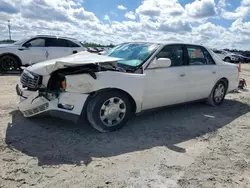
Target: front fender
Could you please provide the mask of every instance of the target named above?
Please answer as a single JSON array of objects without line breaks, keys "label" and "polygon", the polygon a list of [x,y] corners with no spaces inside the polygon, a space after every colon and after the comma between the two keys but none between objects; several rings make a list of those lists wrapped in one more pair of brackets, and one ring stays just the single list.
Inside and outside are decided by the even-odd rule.
[{"label": "front fender", "polygon": [[136,74],[119,72],[111,71],[107,71],[103,72],[98,72],[96,73],[97,77],[97,79],[93,79],[92,77],[87,74],[71,75],[66,76],[66,78],[67,86],[66,91],[76,93],[90,93],[104,89],[108,89],[113,88],[118,89],[124,91],[130,95],[132,97],[136,104],[136,112],[140,112],[141,110],[143,95],[144,82],[145,74]]}]

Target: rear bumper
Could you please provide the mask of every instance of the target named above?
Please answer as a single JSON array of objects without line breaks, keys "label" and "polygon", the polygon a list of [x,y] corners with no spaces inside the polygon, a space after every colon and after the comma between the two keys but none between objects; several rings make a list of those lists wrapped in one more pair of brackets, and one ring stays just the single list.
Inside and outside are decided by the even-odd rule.
[{"label": "rear bumper", "polygon": [[[49,115],[63,119],[71,120],[72,121],[77,122],[82,112],[83,107],[88,96],[87,94],[83,94],[64,92],[60,93],[59,97],[52,100],[49,100],[42,96],[39,96],[39,92],[37,91],[31,91],[24,89],[20,89],[18,85],[16,88],[17,95],[19,96],[18,108],[22,113],[25,117],[32,117],[37,116],[42,114]],[[66,105],[73,107],[69,109],[67,109],[62,107]]]}]

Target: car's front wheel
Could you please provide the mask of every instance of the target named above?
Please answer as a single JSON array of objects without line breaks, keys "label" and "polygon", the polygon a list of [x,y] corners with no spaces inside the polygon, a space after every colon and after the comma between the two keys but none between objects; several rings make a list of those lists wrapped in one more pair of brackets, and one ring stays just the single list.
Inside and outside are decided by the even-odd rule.
[{"label": "car's front wheel", "polygon": [[224,100],[227,90],[227,88],[226,83],[222,80],[218,82],[213,89],[208,99],[208,103],[212,106],[217,106],[222,104]]},{"label": "car's front wheel", "polygon": [[231,62],[231,59],[228,57],[227,56],[224,60],[224,61],[229,62]]},{"label": "car's front wheel", "polygon": [[109,91],[100,92],[92,98],[88,104],[87,109],[87,116],[88,120],[93,127],[100,132],[110,132],[118,130],[123,127],[123,126],[129,119],[132,115],[133,114],[132,107],[131,103],[128,96],[124,93],[119,91],[113,90]]},{"label": "car's front wheel", "polygon": [[11,71],[15,71],[20,69],[20,64],[18,60],[14,56],[10,55],[5,55],[1,57],[0,60],[0,69],[2,72]]}]

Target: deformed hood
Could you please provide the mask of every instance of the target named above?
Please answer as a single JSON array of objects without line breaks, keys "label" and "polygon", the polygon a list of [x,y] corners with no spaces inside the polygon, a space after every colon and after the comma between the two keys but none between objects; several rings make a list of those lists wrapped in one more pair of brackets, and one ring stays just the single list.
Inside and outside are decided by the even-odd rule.
[{"label": "deformed hood", "polygon": [[48,75],[56,70],[71,66],[79,66],[87,64],[101,63],[110,62],[115,62],[121,59],[102,55],[95,54],[84,51],[83,52],[79,52],[79,53],[64,57],[56,59],[49,60],[34,64],[28,67],[27,70],[42,75]]}]

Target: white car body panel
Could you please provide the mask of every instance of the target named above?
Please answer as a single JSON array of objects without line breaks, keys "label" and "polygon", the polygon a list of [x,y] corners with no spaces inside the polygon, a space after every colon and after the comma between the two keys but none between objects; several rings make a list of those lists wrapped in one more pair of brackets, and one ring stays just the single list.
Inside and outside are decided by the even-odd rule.
[{"label": "white car body panel", "polygon": [[[66,75],[67,85],[65,92],[61,92],[58,98],[50,101],[41,97],[31,102],[38,94],[37,92],[31,92],[24,89],[22,94],[29,99],[21,99],[19,105],[19,109],[23,112],[49,102],[49,107],[44,111],[49,111],[53,110],[66,112],[71,114],[80,115],[83,107],[90,93],[105,89],[119,89],[129,94],[134,100],[136,104],[136,113],[142,112],[140,111],[158,107],[187,102],[207,98],[215,85],[220,79],[225,78],[229,80],[228,92],[236,89],[238,85],[239,75],[238,70],[236,65],[224,62],[216,55],[211,50],[206,48],[210,53],[217,65],[204,65],[173,67],[154,69],[147,68],[154,58],[149,58],[147,62],[143,65],[143,73],[131,73],[112,71],[106,71],[96,72],[97,79],[95,79],[88,74]],[[115,58],[101,55],[93,54],[86,52],[81,52],[76,54],[62,58],[47,61],[35,64],[27,68],[28,71],[41,75],[43,75],[43,85],[47,85],[51,73],[57,70],[70,66],[78,66],[90,64],[101,64],[107,62],[115,63],[120,58]],[[57,105],[59,102],[75,106],[73,110],[69,111],[58,108]],[[35,112],[32,116],[38,115]],[[27,116],[25,112],[23,116]],[[160,49],[155,52],[156,54]]]},{"label": "white car body panel", "polygon": [[51,60],[49,59],[54,59],[70,55],[72,55],[74,51],[79,52],[84,50],[80,49],[78,48],[80,47],[47,47],[48,55],[49,53],[48,59]]},{"label": "white car body panel", "polygon": [[[143,105],[143,110],[164,106],[181,103],[186,101],[186,93],[182,91],[189,89],[188,88],[188,83],[187,79],[184,78],[186,77],[180,77],[179,75],[184,73],[186,71],[177,67],[171,67],[173,68],[168,67],[170,68],[160,69],[155,69],[145,70],[146,78],[145,76],[145,80],[143,102],[142,107]],[[187,68],[185,67],[181,67],[185,69]]]},{"label": "white car body panel", "polygon": [[134,100],[136,104],[137,110],[135,111],[139,112],[141,111],[143,94],[144,87],[143,89],[145,74],[119,73],[121,72],[104,71],[106,72],[100,72],[96,73],[97,77],[97,79],[96,80],[87,74],[83,75],[72,75],[66,76],[67,83],[67,87],[66,92],[75,93],[91,93],[91,92],[100,90],[105,89],[118,89],[124,91],[130,95]]},{"label": "white car body panel", "polygon": [[29,65],[37,63],[43,61],[47,59],[46,54],[47,48],[45,47],[29,47],[29,49],[27,49],[23,48],[23,51],[19,51],[18,49],[18,53],[16,55],[20,58],[24,65]]}]

